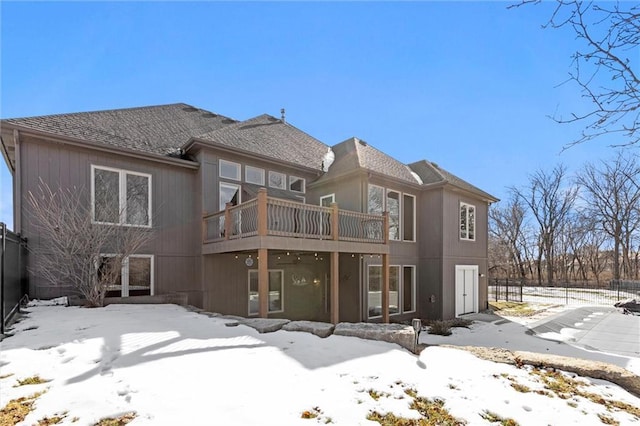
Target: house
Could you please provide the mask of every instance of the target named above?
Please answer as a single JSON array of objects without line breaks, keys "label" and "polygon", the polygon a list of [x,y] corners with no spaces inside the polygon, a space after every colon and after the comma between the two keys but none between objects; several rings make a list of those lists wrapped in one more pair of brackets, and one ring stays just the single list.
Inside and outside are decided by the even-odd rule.
[{"label": "house", "polygon": [[[88,203],[95,203],[102,193],[114,194],[113,206],[92,209],[93,221],[99,224],[146,227],[154,234],[151,244],[124,263],[121,278],[110,294],[125,297],[182,293],[192,305],[224,314],[327,321],[399,321],[419,317],[438,320],[487,308],[487,210],[496,198],[426,160],[406,165],[355,137],[330,147],[281,119],[266,114],[242,122],[181,103],[157,106],[1,120],[2,152],[13,177],[15,231],[28,238],[29,246],[45,245],[32,224],[25,196],[37,190],[40,179],[52,188],[72,188],[83,193]],[[41,277],[31,274],[30,297],[49,298],[70,293],[71,289],[45,282]],[[36,255],[28,261],[38,263]]]}]

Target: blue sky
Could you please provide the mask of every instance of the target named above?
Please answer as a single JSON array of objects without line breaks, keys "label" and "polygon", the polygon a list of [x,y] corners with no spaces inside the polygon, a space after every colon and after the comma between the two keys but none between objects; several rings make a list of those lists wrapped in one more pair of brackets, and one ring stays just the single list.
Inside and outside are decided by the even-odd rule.
[{"label": "blue sky", "polygon": [[[1,58],[0,117],[5,118],[183,102],[241,120],[265,113],[278,116],[284,106],[289,122],[331,146],[354,135],[406,163],[426,158],[500,198],[506,198],[508,187],[525,185],[529,173],[564,162],[572,173],[586,161],[611,158],[614,153],[605,140],[589,142],[562,152],[563,146],[579,136],[579,126],[558,125],[546,116],[585,110],[576,85],[558,85],[567,79],[573,52],[578,45],[571,31],[540,29],[550,15],[552,3],[509,10],[506,2],[335,2],[226,3],[212,2],[97,2],[5,2],[1,4]],[[3,164],[0,174],[0,220],[11,224],[11,177]]]}]

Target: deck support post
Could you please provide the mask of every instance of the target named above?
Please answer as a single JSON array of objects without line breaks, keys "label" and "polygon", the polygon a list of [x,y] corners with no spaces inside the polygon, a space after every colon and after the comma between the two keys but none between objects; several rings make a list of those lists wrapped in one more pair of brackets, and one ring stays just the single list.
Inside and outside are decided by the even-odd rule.
[{"label": "deck support post", "polygon": [[331,323],[335,325],[339,322],[339,252],[333,251],[330,255],[330,315]]}]

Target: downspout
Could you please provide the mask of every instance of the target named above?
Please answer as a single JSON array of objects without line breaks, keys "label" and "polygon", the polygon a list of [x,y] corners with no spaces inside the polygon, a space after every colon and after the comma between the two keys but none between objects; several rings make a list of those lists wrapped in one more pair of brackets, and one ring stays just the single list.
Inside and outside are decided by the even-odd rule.
[{"label": "downspout", "polygon": [[5,278],[5,272],[6,266],[5,262],[6,240],[6,224],[0,222],[2,243],[1,248],[2,251],[0,255],[0,334],[4,335],[5,329],[5,302],[4,298]]}]

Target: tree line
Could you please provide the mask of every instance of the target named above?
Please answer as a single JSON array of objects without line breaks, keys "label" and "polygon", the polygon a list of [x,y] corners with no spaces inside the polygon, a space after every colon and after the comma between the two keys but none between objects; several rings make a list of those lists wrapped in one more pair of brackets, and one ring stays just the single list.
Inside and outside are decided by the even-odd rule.
[{"label": "tree line", "polygon": [[637,156],[628,151],[622,151],[612,160],[584,164],[572,177],[561,163],[549,170],[540,169],[529,176],[527,184],[521,187],[510,187],[508,198],[489,208],[489,269],[492,277],[529,279],[547,283],[592,280],[598,283],[611,279],[640,279],[640,162]]}]

